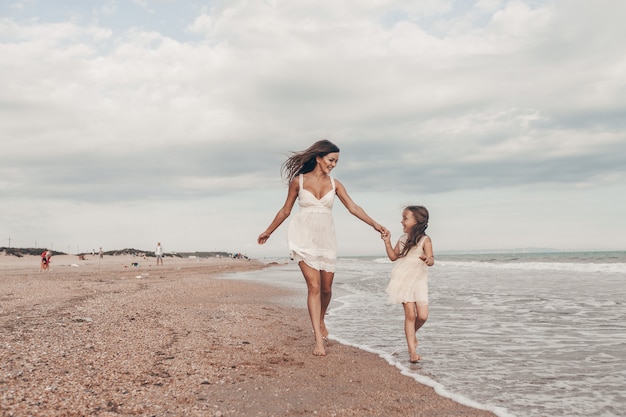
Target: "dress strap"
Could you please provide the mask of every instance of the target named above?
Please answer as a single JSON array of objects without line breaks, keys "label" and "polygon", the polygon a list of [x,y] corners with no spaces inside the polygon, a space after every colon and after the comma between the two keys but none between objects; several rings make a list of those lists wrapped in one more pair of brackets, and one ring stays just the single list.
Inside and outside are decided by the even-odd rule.
[{"label": "dress strap", "polygon": [[[299,189],[302,190],[303,188],[303,174],[299,174],[298,179],[299,177]],[[331,176],[330,175],[331,186],[332,184],[332,190],[334,194],[336,191],[336,187],[334,178]]]}]

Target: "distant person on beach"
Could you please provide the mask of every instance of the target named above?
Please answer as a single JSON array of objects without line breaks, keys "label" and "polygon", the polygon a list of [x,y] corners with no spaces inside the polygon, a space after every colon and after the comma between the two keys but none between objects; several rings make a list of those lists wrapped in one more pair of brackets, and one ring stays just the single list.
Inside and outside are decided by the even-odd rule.
[{"label": "distant person on beach", "polygon": [[160,242],[158,242],[155,250],[155,254],[156,258],[157,266],[161,265],[162,267],[163,263],[163,247],[162,247]]},{"label": "distant person on beach", "polygon": [[51,261],[51,257],[52,255],[51,251],[50,251],[46,249],[42,252],[41,256],[41,260],[40,271],[48,270],[49,269],[49,265]]},{"label": "distant person on beach", "polygon": [[367,215],[365,211],[351,199],[342,183],[330,176],[339,159],[339,148],[328,140],[320,140],[304,151],[293,153],[282,165],[281,172],[288,185],[288,194],[285,202],[269,226],[258,238],[258,244],[264,244],[275,230],[288,218],[297,198],[300,210],[291,221],[288,228],[288,242],[291,254],[300,267],[308,288],[307,304],[315,338],[314,355],[323,357],[326,353],[324,343],[329,333],[325,324],[324,317],[332,296],[332,284],[334,277],[336,258],[336,234],[332,211],[335,194],[349,212],[381,233],[388,231]]},{"label": "distant person on beach", "polygon": [[99,258],[102,259],[103,259],[104,253],[103,249],[101,248],[103,247],[100,247],[99,252]]},{"label": "distant person on beach", "polygon": [[389,259],[395,263],[392,269],[390,281],[386,290],[390,303],[403,304],[405,316],[404,329],[408,347],[410,363],[416,363],[422,358],[416,351],[418,343],[416,334],[426,321],[428,317],[428,268],[434,264],[433,248],[431,239],[425,232],[428,226],[429,216],[428,210],[422,206],[408,206],[403,210],[401,223],[403,228],[403,234],[392,248],[390,232],[383,232],[382,236]]}]

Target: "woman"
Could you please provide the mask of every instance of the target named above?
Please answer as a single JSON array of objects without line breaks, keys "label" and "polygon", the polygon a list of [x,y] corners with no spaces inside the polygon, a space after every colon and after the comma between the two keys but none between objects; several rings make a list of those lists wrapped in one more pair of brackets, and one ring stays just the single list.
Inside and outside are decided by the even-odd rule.
[{"label": "woman", "polygon": [[258,244],[264,244],[290,214],[297,198],[301,210],[292,220],[288,229],[288,241],[292,256],[300,267],[308,288],[307,305],[315,337],[314,356],[325,356],[324,341],[329,334],[323,319],[331,299],[336,259],[336,237],[332,209],[335,194],[349,212],[381,233],[388,231],[367,215],[365,211],[352,200],[341,183],[330,176],[339,159],[339,148],[328,140],[320,140],[304,151],[292,154],[281,167],[281,173],[289,185],[286,201],[269,226],[258,238]]}]

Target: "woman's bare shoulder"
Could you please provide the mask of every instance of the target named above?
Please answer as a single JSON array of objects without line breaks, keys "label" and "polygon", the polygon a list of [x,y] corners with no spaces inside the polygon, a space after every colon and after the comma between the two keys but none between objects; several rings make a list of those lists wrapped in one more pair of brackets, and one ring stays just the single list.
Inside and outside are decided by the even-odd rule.
[{"label": "woman's bare shoulder", "polygon": [[298,190],[299,188],[299,179],[297,175],[296,177],[295,177],[289,181],[288,188],[291,190]]}]

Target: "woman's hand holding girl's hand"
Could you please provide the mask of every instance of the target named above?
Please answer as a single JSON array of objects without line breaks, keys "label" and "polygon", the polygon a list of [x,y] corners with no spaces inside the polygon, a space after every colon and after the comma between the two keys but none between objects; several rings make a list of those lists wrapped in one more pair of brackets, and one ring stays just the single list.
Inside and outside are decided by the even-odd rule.
[{"label": "woman's hand holding girl's hand", "polygon": [[386,232],[388,232],[387,228],[377,223],[374,224],[374,229],[380,233],[382,234]]}]

